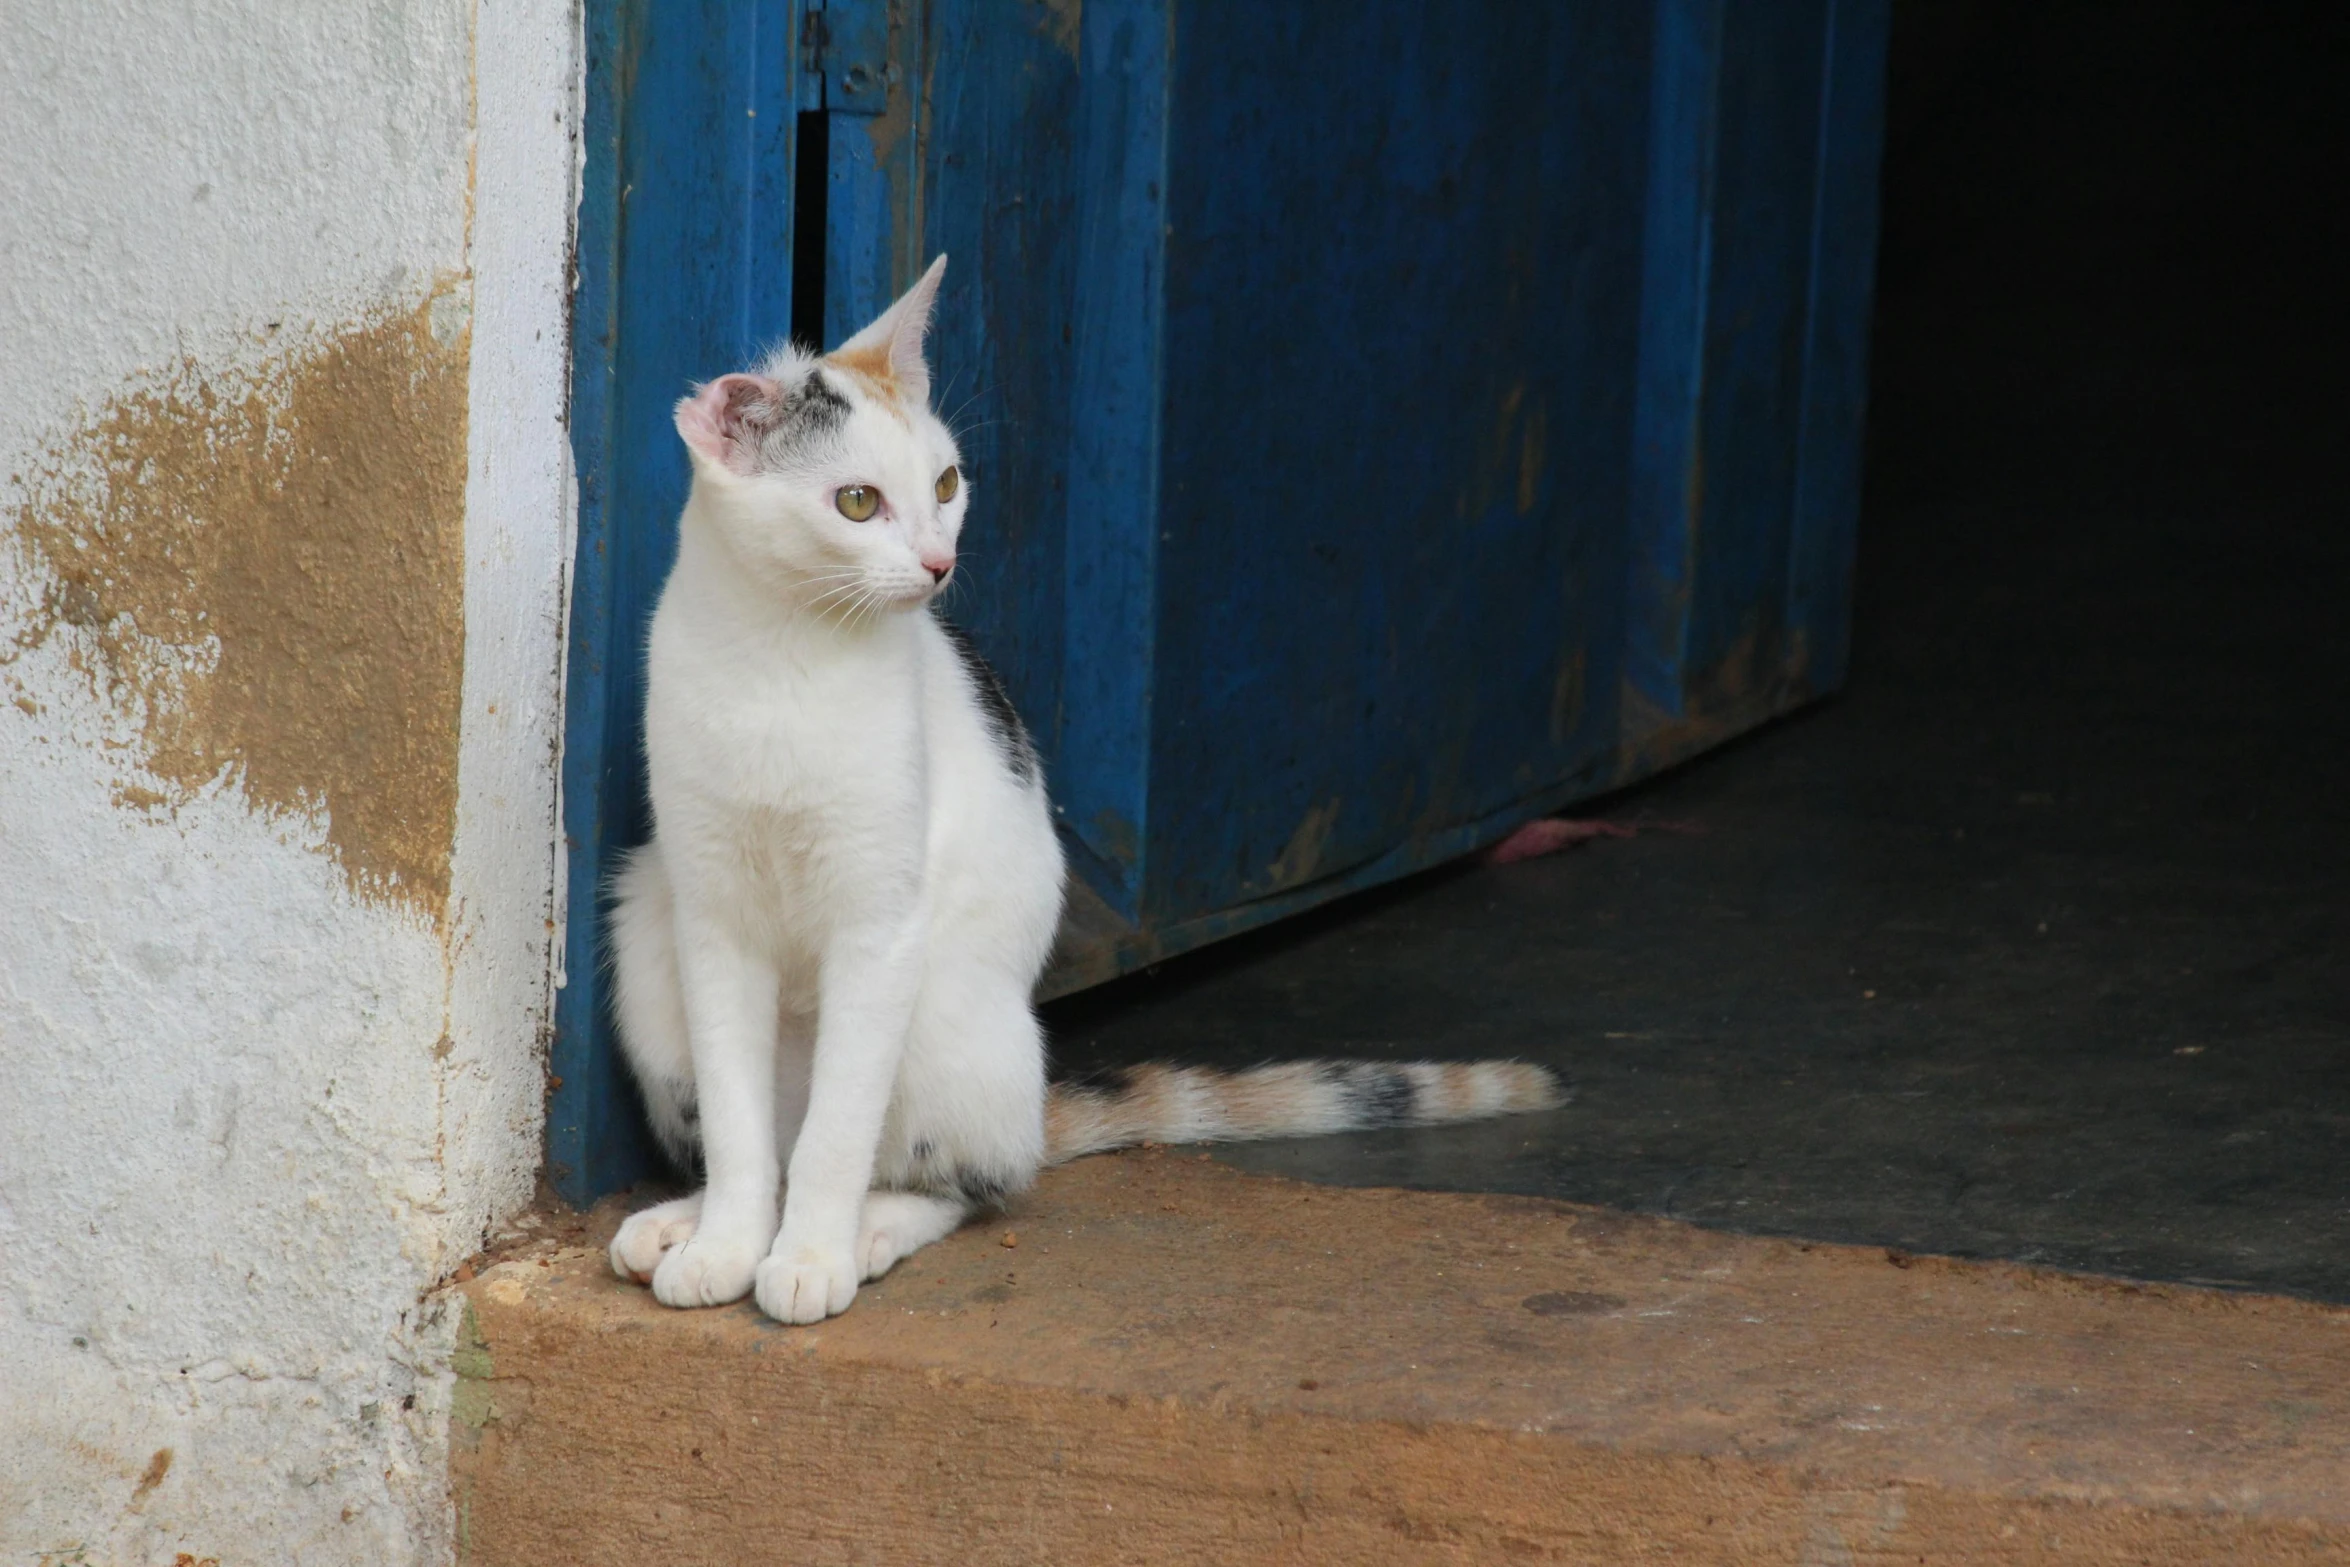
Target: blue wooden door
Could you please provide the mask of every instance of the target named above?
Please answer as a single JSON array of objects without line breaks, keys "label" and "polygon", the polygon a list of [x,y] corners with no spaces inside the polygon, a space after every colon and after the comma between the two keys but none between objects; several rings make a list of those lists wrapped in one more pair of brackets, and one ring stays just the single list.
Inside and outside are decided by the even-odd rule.
[{"label": "blue wooden door", "polygon": [[666,563],[685,474],[666,411],[688,381],[734,367],[797,320],[837,341],[941,249],[951,256],[934,353],[979,489],[953,611],[995,661],[1039,738],[1077,876],[1052,990],[1069,988],[1473,848],[1531,817],[1645,774],[1831,689],[1842,681],[1873,245],[1885,0],[1493,0],[1455,5],[1217,0],[845,0],[688,5],[591,6],[589,196],[583,209],[578,411],[583,500],[566,768],[573,902],[556,1050],[550,1162],[575,1200],[624,1182],[643,1166],[601,1008],[592,889],[644,826],[637,736],[642,626]]}]

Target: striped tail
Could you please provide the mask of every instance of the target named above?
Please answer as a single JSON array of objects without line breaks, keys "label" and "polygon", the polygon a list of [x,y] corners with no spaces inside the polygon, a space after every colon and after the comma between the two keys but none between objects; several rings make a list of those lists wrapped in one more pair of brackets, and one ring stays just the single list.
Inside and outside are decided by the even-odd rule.
[{"label": "striped tail", "polygon": [[1052,1086],[1046,1104],[1047,1161],[1053,1162],[1142,1142],[1182,1143],[1260,1139],[1400,1126],[1438,1125],[1556,1107],[1569,1097],[1555,1074],[1545,1067],[1520,1062],[1386,1063],[1345,1060],[1316,1060],[1266,1065],[1236,1072],[1153,1063],[1101,1073]]}]

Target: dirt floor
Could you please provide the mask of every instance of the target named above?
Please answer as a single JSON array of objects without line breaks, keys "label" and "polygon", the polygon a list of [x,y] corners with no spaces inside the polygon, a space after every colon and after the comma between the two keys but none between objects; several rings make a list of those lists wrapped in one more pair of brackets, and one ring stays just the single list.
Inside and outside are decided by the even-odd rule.
[{"label": "dirt floor", "polygon": [[1446,870],[1056,1005],[1048,1015],[1066,1068],[1166,1057],[1233,1062],[1316,1054],[1540,1058],[1578,1085],[1569,1108],[1505,1127],[1386,1133],[1231,1151],[1235,1165],[1329,1182],[1553,1195],[1722,1227],[2350,1299],[2350,740],[2346,485],[2349,211],[2337,196],[2350,26],[2336,7],[1922,5],[1899,8],[1854,671],[1843,696],[1593,810],[1616,822],[1684,825],[1508,868]]},{"label": "dirt floor", "polygon": [[1185,1149],[1098,1157],[1055,1172],[1003,1222],[968,1228],[867,1288],[848,1315],[813,1329],[784,1329],[748,1306],[679,1313],[613,1277],[596,1243],[618,1219],[615,1205],[586,1231],[517,1248],[471,1279],[455,1421],[462,1560],[472,1565],[677,1562],[1618,1563],[2313,1563],[2350,1558],[2350,1312],[2319,1305],[1743,1236],[1539,1199],[1336,1189],[1232,1172]]}]

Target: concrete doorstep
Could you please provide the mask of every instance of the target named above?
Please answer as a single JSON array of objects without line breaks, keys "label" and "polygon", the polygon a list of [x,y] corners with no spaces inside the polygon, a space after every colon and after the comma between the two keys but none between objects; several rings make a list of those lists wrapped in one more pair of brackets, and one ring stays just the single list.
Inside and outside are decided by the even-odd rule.
[{"label": "concrete doorstep", "polygon": [[598,1245],[616,1215],[488,1261],[464,1288],[471,1307],[455,1405],[460,1560],[475,1567],[1046,1563],[2337,1563],[2350,1561],[2350,1311],[2302,1302],[1747,1237],[1542,1200],[1313,1187],[1234,1172],[1187,1150],[1145,1150],[1052,1171],[1011,1217],[969,1227],[864,1290],[848,1315],[813,1329],[782,1328],[750,1308],[670,1312],[608,1272]]}]

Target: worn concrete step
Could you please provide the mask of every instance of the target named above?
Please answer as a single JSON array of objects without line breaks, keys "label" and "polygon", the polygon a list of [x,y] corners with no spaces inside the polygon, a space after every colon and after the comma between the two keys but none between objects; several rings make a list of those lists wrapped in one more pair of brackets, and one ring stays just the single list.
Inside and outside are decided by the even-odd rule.
[{"label": "worn concrete step", "polygon": [[2338,1563],[2350,1560],[2350,1312],[2319,1305],[1716,1233],[1550,1201],[1299,1186],[1160,1150],[1089,1160],[1050,1174],[1010,1220],[966,1229],[865,1290],[850,1314],[815,1329],[784,1329],[746,1307],[671,1313],[607,1274],[591,1233],[535,1244],[486,1265],[472,1281],[456,1434],[461,1560],[479,1567],[670,1563],[1722,1563]]}]

